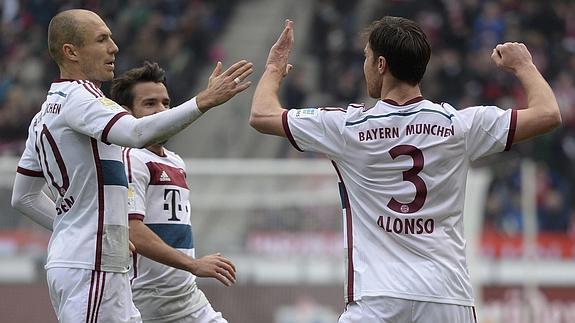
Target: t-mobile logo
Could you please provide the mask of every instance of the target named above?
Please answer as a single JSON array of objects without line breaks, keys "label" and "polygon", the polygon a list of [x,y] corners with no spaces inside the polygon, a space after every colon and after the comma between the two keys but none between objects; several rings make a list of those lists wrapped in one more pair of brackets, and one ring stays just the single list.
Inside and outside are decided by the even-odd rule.
[{"label": "t-mobile logo", "polygon": [[186,205],[182,206],[181,199],[180,191],[177,189],[165,189],[164,194],[165,203],[164,204],[164,210],[171,212],[171,216],[168,221],[182,221],[176,216],[178,212],[182,212],[184,206],[186,213],[188,210]]}]

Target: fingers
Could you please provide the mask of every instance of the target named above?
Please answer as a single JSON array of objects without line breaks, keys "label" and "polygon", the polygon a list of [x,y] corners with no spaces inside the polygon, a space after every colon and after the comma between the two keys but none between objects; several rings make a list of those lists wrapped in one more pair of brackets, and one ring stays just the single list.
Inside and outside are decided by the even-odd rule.
[{"label": "fingers", "polygon": [[236,282],[236,274],[235,267],[232,262],[228,259],[224,257],[219,253],[212,255],[216,261],[216,267],[214,270],[215,274],[214,277],[227,286],[230,286]]},{"label": "fingers", "polygon": [[215,68],[210,76],[210,78],[212,78],[216,77],[221,74],[222,64],[220,61],[218,61]]},{"label": "fingers", "polygon": [[236,93],[242,92],[243,91],[250,87],[252,83],[253,82],[250,81],[242,83],[236,87]]},{"label": "fingers", "polygon": [[286,19],[285,22],[284,27],[285,25],[284,29],[278,39],[278,43],[280,40],[293,38],[293,21]]},{"label": "fingers", "polygon": [[253,64],[251,63],[247,63],[234,71],[228,76],[233,79],[234,79],[239,76],[240,80],[243,80],[248,76],[253,73]]},{"label": "fingers", "polygon": [[[225,76],[229,76],[231,75],[239,69],[246,66],[246,65],[253,66],[253,64],[245,60],[242,60],[235,63],[226,70],[222,75]],[[234,78],[233,76],[232,79]]]}]

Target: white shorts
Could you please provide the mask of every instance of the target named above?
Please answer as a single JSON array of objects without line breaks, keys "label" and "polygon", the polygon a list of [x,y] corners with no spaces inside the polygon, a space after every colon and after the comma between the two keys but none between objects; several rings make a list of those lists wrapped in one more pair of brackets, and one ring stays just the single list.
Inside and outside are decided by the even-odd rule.
[{"label": "white shorts", "polygon": [[345,311],[339,318],[339,323],[366,323],[364,322],[376,323],[477,323],[474,307],[450,304],[417,301],[381,296],[383,297],[364,297],[357,302],[348,304]]},{"label": "white shorts", "polygon": [[128,273],[100,272],[86,269],[70,268],[48,268],[47,274],[48,287],[52,304],[58,319],[60,323],[79,323],[83,322],[96,323],[118,322],[133,323],[142,322],[139,312],[133,303]]},{"label": "white shorts", "polygon": [[228,323],[228,321],[221,316],[223,315],[219,312],[216,312],[209,303],[208,303],[197,310],[184,317],[172,319],[165,318],[161,319],[151,320],[145,320],[144,323]]}]

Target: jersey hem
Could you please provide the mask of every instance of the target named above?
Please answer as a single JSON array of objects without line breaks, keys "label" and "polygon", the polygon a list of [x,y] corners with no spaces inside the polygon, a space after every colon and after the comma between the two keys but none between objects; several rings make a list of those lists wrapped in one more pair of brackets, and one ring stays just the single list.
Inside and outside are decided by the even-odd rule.
[{"label": "jersey hem", "polygon": [[[74,268],[91,270],[95,270],[95,264],[81,263],[60,262],[51,262],[45,265],[44,269],[57,268]],[[105,272],[124,273],[128,273],[129,269],[129,264],[125,267],[115,266],[108,266],[102,265],[98,271]]]},{"label": "jersey hem", "polygon": [[366,296],[373,297],[381,296],[397,298],[415,301],[428,302],[447,304],[459,305],[464,306],[475,306],[474,300],[465,299],[461,299],[447,298],[429,295],[418,295],[406,293],[389,292],[363,292],[361,296],[356,296],[354,301],[360,300],[361,298]]}]

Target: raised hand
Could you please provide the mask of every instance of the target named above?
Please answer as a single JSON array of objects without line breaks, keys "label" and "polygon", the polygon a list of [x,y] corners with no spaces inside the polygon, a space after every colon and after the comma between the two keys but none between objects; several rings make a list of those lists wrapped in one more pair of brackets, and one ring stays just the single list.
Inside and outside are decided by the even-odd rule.
[{"label": "raised hand", "polygon": [[191,272],[198,277],[210,277],[215,278],[225,285],[230,287],[236,280],[236,271],[235,267],[231,261],[223,256],[219,253],[209,255],[195,260]]},{"label": "raised hand", "polygon": [[497,45],[493,50],[491,57],[492,59],[498,67],[505,69],[511,72],[516,73],[523,68],[531,68],[535,65],[533,65],[532,57],[526,46],[522,43],[512,42],[508,42],[506,43]]},{"label": "raised hand", "polygon": [[267,60],[266,64],[266,68],[272,68],[282,72],[283,77],[287,75],[292,67],[288,62],[289,55],[293,47],[294,42],[293,25],[293,21],[286,19],[284,29],[274,45],[271,48]]},{"label": "raised hand", "polygon": [[205,112],[211,108],[217,106],[226,102],[238,93],[243,91],[251,85],[251,81],[243,82],[247,77],[253,73],[253,64],[245,60],[242,60],[235,63],[222,73],[222,63],[218,62],[215,68],[209,78],[207,88],[197,95],[196,100],[199,110]]}]

